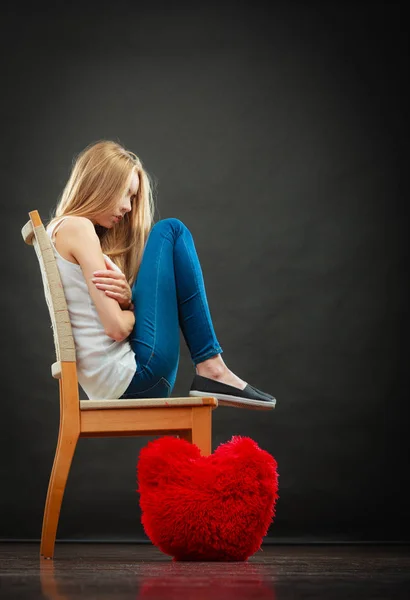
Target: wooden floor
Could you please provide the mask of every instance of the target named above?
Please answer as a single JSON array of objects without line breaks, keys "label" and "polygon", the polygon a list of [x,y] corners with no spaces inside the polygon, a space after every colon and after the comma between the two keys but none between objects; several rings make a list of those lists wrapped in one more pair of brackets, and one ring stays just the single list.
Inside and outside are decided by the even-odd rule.
[{"label": "wooden floor", "polygon": [[410,596],[410,546],[308,546],[266,545],[246,562],[201,562],[175,562],[150,544],[85,544],[57,543],[54,561],[39,560],[39,544],[2,543],[0,547],[0,596],[2,600],[39,599],[67,600],[72,599],[94,599],[205,600],[284,599],[369,600],[408,600]]}]

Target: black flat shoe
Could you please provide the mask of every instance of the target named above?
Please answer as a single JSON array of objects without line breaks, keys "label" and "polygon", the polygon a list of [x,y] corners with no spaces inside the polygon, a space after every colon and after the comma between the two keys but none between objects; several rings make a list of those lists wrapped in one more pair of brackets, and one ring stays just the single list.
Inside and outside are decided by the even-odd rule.
[{"label": "black flat shoe", "polygon": [[195,374],[190,389],[189,396],[204,396],[209,395],[218,398],[218,405],[233,406],[243,408],[254,408],[267,410],[275,408],[276,400],[272,395],[262,392],[248,383],[243,390],[239,388],[222,383],[212,379]]}]

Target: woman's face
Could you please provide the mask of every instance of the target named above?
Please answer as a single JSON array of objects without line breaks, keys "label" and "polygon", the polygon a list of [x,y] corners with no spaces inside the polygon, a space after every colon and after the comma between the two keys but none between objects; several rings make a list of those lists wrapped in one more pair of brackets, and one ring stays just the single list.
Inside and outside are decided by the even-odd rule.
[{"label": "woman's face", "polygon": [[110,229],[123,218],[126,213],[131,211],[132,203],[136,201],[136,196],[139,186],[139,178],[137,172],[133,169],[127,190],[119,200],[116,206],[108,212],[103,213],[93,220],[93,223]]}]

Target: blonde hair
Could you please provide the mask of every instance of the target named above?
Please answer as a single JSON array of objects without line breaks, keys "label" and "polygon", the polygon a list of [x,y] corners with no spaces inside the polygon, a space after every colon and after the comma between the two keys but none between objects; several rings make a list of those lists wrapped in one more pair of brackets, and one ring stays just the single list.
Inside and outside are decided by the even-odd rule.
[{"label": "blonde hair", "polygon": [[75,158],[70,176],[55,208],[54,214],[45,227],[61,216],[85,216],[91,219],[112,208],[114,210],[120,196],[127,190],[133,170],[139,175],[139,186],[136,198],[132,201],[132,208],[115,227],[109,229],[96,225],[96,232],[100,239],[102,251],[123,271],[130,286],[134,283],[138,273],[146,241],[153,224],[155,208],[154,204],[152,179],[143,167],[141,160],[134,153],[127,150],[117,142],[106,140],[100,140],[89,145]]}]

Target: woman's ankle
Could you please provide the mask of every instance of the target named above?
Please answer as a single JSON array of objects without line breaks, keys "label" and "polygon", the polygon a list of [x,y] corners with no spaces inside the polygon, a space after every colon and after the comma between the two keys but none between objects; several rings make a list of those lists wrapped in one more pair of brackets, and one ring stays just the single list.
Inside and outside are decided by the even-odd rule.
[{"label": "woman's ankle", "polygon": [[220,354],[218,354],[196,365],[196,373],[201,376],[206,377],[219,377],[226,373],[228,369],[223,360]]}]

